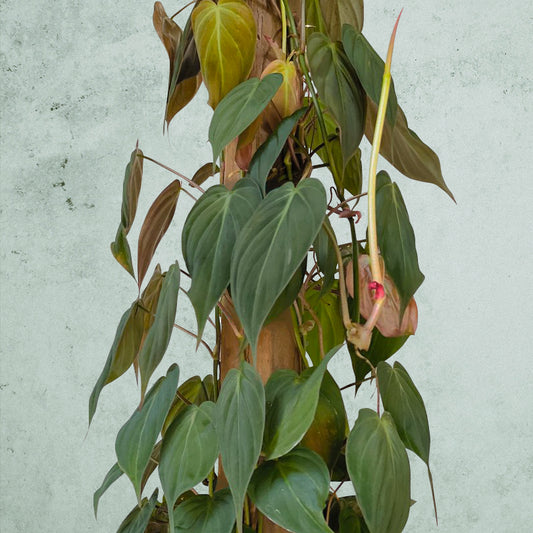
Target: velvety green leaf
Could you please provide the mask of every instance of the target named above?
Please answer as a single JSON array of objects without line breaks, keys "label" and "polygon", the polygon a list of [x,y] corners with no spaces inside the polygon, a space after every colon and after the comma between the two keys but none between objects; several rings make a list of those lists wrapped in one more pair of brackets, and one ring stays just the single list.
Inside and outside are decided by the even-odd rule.
[{"label": "velvety green leaf", "polygon": [[223,185],[216,185],[208,189],[194,205],[185,222],[182,235],[182,249],[186,264],[192,280],[188,295],[194,307],[198,324],[198,339],[201,339],[207,318],[230,282],[231,255],[238,235],[243,227],[253,214],[261,200],[261,193],[258,186],[249,180],[239,180],[233,189],[229,190]]},{"label": "velvety green leaf", "polygon": [[121,223],[120,224],[114,241],[110,245],[111,252],[119,264],[135,279],[134,269],[132,261],[131,252],[124,228]]},{"label": "velvety green leaf", "polygon": [[174,513],[175,533],[231,533],[235,523],[235,519],[232,500],[231,493],[228,489],[223,489],[216,492],[213,497],[205,495],[196,495],[180,504],[174,509]]},{"label": "velvety green leaf", "polygon": [[306,370],[299,376],[295,371],[286,369],[278,370],[271,375],[265,387],[266,403],[266,419],[263,443],[263,450],[267,459],[275,459],[285,454],[296,446],[304,436],[313,421],[318,402],[321,383],[328,364],[340,347],[335,347],[324,358],[318,366]]},{"label": "velvety green leaf", "polygon": [[[338,284],[336,284],[337,291],[331,291],[324,293],[312,287],[307,291],[305,297],[307,302],[317,317],[320,323],[322,334],[324,353],[328,353],[331,349],[342,344],[345,339],[345,330],[341,314],[340,305],[340,299],[338,293]],[[315,366],[319,364],[321,360],[319,328],[319,324],[317,324],[306,334],[306,350]],[[315,319],[307,309],[303,314],[302,319],[304,323]]]},{"label": "velvety green leaf", "polygon": [[[321,290],[321,294],[327,293],[331,288],[333,284],[338,266],[335,249],[323,224],[320,229],[314,242],[313,246],[319,268],[323,275]],[[326,225],[332,230],[331,224],[329,218],[325,217],[324,224]]]},{"label": "velvety green leaf", "polygon": [[380,250],[384,260],[387,273],[393,281],[398,291],[401,303],[400,310],[400,321],[407,305],[416,291],[423,281],[424,277],[419,268],[415,242],[415,236],[403,198],[396,182],[380,186],[376,194],[376,206],[377,234]]},{"label": "velvety green leaf", "polygon": [[169,409],[177,387],[179,374],[179,369],[177,365],[172,365],[165,378],[160,378],[149,391],[141,408],[136,410],[130,418],[121,428],[116,438],[115,449],[119,466],[128,476],[133,484],[139,502],[141,496],[140,487],[143,474],[150,458],[151,453]]},{"label": "velvety green leaf", "polygon": [[[443,190],[455,201],[453,195],[443,179],[439,158],[433,150],[425,144],[408,126],[407,120],[401,108],[398,107],[396,122],[394,128],[390,126],[389,122],[385,120],[380,150],[380,154],[386,159],[398,170],[406,176],[414,180],[435,184]],[[367,110],[365,128],[365,134],[372,143],[377,113],[377,105],[367,96]]]},{"label": "velvety green leaf", "polygon": [[105,477],[101,485],[95,492],[93,496],[93,506],[95,517],[97,517],[98,505],[101,497],[114,482],[122,476],[123,472],[117,463],[115,463],[108,472]]},{"label": "velvety green leaf", "polygon": [[178,198],[181,188],[179,180],[175,180],[164,189],[156,199],[150,208],[147,214],[139,235],[138,244],[138,283],[140,287],[147,271],[152,258],[159,243],[166,232],[171,222],[174,215]]},{"label": "velvety green leaf", "polygon": [[257,508],[273,522],[286,529],[295,533],[333,533],[326,523],[322,513],[329,490],[329,474],[325,464],[319,455],[305,448],[297,448],[276,460],[266,462],[259,466],[253,476],[249,489],[249,494]]},{"label": "velvety green leaf", "polygon": [[214,110],[221,100],[235,87],[248,78],[254,61],[256,40],[256,28],[255,21],[252,11],[243,0],[219,0],[217,4],[210,0],[202,0],[194,9],[191,16],[194,38],[197,47],[203,78],[209,94],[209,104]]},{"label": "velvety green leaf", "polygon": [[135,507],[118,528],[117,533],[145,533],[145,532],[157,503],[158,489],[156,489],[149,500],[144,498],[140,505]]},{"label": "velvety green leaf", "polygon": [[308,46],[308,56],[314,82],[318,90],[321,100],[331,113],[340,129],[340,138],[344,167],[356,152],[363,135],[365,122],[365,106],[364,93],[355,73],[344,52],[340,43],[329,40],[324,34],[314,32],[309,39]]},{"label": "velvety green leaf", "polygon": [[[218,442],[213,420],[213,412],[216,405],[211,402],[205,402],[200,406],[190,405],[177,417],[164,436],[159,466],[159,475],[168,507],[172,510],[179,495],[192,488],[206,478],[212,468],[218,456]],[[169,514],[171,531],[173,531],[173,519]]]},{"label": "velvety green leaf", "polygon": [[337,463],[347,435],[348,426],[347,417],[341,392],[338,385],[331,375],[326,371],[324,375],[320,389],[318,401],[313,421],[302,439],[301,444],[319,454],[327,465],[330,472]]},{"label": "velvety green leaf", "polygon": [[164,436],[168,428],[180,413],[187,408],[188,405],[193,404],[199,406],[204,402],[214,398],[209,394],[213,383],[212,374],[202,380],[199,376],[193,376],[180,385],[166,419],[162,431],[162,435]]},{"label": "velvety green leaf", "polygon": [[220,172],[220,168],[212,162],[204,164],[201,168],[197,170],[193,177],[191,181],[197,185],[201,185],[210,177],[214,175],[219,172]]},{"label": "velvety green leaf", "polygon": [[147,335],[138,357],[141,377],[141,397],[143,397],[151,376],[163,357],[169,344],[174,325],[180,282],[180,271],[177,261],[169,269],[164,277],[158,302],[154,322]]},{"label": "velvety green leaf", "polygon": [[122,316],[116,331],[114,340],[106,361],[105,365],[92,391],[89,402],[89,426],[95,413],[100,394],[107,381],[113,362],[114,357],[125,330],[129,318],[135,306],[135,302]]},{"label": "velvety green leaf", "polygon": [[346,458],[349,475],[353,483],[364,518],[372,533],[401,533],[407,521],[410,504],[410,471],[409,462],[405,448],[399,436],[392,418],[388,412],[384,412],[381,418],[372,409],[360,409],[359,415],[349,436],[346,447]]},{"label": "velvety green leaf", "polygon": [[316,179],[310,178],[300,182],[296,188],[290,182],[268,193],[239,235],[233,253],[231,267],[231,284],[233,301],[247,337],[255,354],[259,333],[273,305],[303,261],[321,226],[325,214],[326,204],[326,195],[322,184]]},{"label": "velvety green leaf", "polygon": [[339,533],[362,533],[361,519],[351,507],[345,506],[340,510],[339,517]]},{"label": "velvety green leaf", "polygon": [[256,369],[244,361],[239,368],[230,370],[223,382],[219,398],[216,404],[215,420],[224,471],[233,496],[235,515],[239,532],[242,522],[242,511],[244,499],[249,482],[260,454],[265,422],[265,391],[260,377]]},{"label": "velvety green leaf", "polygon": [[[348,58],[353,66],[362,85],[366,93],[377,106],[380,100],[385,64],[378,54],[370,44],[361,32],[348,25],[344,25],[342,31],[342,40],[345,52]],[[391,126],[394,126],[396,120],[398,105],[396,94],[393,81],[391,80],[389,95],[386,112],[386,116]]]},{"label": "velvety green leaf", "polygon": [[361,30],[363,26],[364,18],[364,11],[363,0],[306,0],[306,23],[314,27],[315,30],[326,34],[334,41],[340,41],[342,30],[344,24],[349,24]]},{"label": "velvety green leaf", "polygon": [[162,444],[162,439],[156,443],[151,452],[149,461],[141,479],[141,493],[142,493],[147,482],[150,477],[158,466]]},{"label": "velvety green leaf", "polygon": [[153,21],[154,27],[166,49],[169,56],[170,66],[170,72],[165,115],[165,120],[168,125],[177,112],[183,108],[194,96],[201,83],[200,65],[192,32],[191,24],[189,18],[184,32],[166,13],[161,3],[156,1],[154,5]]},{"label": "velvety green leaf", "polygon": [[399,362],[395,362],[393,367],[386,363],[380,362],[377,368],[381,395],[384,407],[393,417],[399,434],[406,447],[412,450],[427,464],[429,463],[430,441],[429,425],[426,410],[421,396],[415,385],[406,370]]},{"label": "velvety green leaf", "polygon": [[290,116],[283,119],[275,131],[257,150],[251,160],[248,170],[247,177],[257,182],[264,196],[266,189],[266,180],[275,162],[282,150],[291,132],[294,128],[297,122],[301,119],[307,108],[303,108],[298,110]]},{"label": "velvety green leaf", "polygon": [[209,137],[213,150],[213,159],[217,160],[225,146],[251,125],[264,109],[280,87],[283,77],[279,74],[271,74],[262,79],[251,78],[239,84],[226,95],[217,107],[213,115],[209,130]]}]

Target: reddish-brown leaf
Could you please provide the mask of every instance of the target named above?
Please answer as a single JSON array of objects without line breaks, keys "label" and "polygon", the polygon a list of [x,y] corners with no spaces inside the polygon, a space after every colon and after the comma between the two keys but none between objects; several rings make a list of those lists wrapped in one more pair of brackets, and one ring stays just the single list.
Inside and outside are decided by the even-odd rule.
[{"label": "reddish-brown leaf", "polygon": [[139,196],[141,188],[143,172],[143,154],[137,145],[135,149],[131,154],[130,161],[126,167],[123,188],[123,198],[121,216],[121,221],[126,235],[128,234],[135,218]]},{"label": "reddish-brown leaf", "polygon": [[174,215],[177,201],[181,188],[179,180],[174,180],[170,185],[166,187],[153,203],[148,212],[140,232],[138,246],[138,285],[140,287],[156,249],[160,241],[167,230]]},{"label": "reddish-brown leaf", "polygon": [[[391,278],[385,273],[384,287],[386,296],[385,303],[381,310],[376,326],[382,335],[386,337],[397,337],[414,334],[417,328],[418,316],[417,305],[412,297],[406,308],[401,323],[399,322],[400,298],[398,292]],[[360,312],[363,318],[367,319],[370,315],[374,304],[373,293],[369,288],[369,284],[372,280],[372,276],[370,268],[368,255],[359,255],[359,282]],[[346,271],[346,283],[349,294],[353,297],[353,273],[351,261],[347,264]]]}]

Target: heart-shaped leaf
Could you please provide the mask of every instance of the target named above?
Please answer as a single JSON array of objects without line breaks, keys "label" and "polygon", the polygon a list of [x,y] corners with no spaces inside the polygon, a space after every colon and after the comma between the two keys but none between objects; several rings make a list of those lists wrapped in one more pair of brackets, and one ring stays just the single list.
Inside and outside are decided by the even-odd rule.
[{"label": "heart-shaped leaf", "polygon": [[[396,286],[400,297],[400,304],[399,315],[401,319],[408,304],[415,292],[424,280],[424,276],[419,269],[414,232],[410,222],[408,213],[400,191],[396,183],[391,183],[389,177],[389,183],[380,187],[376,194],[376,211],[378,243],[385,263],[386,271]],[[380,175],[388,177],[386,173],[382,171]]]},{"label": "heart-shaped leaf", "polygon": [[159,434],[177,388],[179,373],[178,365],[172,365],[165,378],[160,378],[149,391],[141,408],[136,410],[130,418],[121,428],[116,438],[115,447],[118,463],[123,472],[127,474],[133,484],[139,503],[141,498],[141,493],[140,489],[142,477],[149,460],[153,448]]},{"label": "heart-shaped leaf", "polygon": [[[213,412],[216,405],[211,402],[205,402],[201,406],[189,405],[174,421],[165,434],[163,441],[159,465],[159,475],[169,510],[173,509],[174,505],[180,494],[192,488],[208,476],[218,455],[218,442],[216,433],[213,423]],[[170,525],[170,530],[174,531],[173,516],[169,513]]]},{"label": "heart-shaped leaf", "polygon": [[[306,293],[305,298],[307,303],[311,308],[319,321],[306,335],[306,350],[315,366],[319,364],[321,360],[320,339],[320,329],[322,337],[324,353],[328,352],[335,347],[343,343],[345,339],[345,330],[340,309],[340,299],[337,291],[331,291],[324,293],[312,287]],[[315,319],[309,310],[305,310],[302,317],[302,322],[314,321]]]},{"label": "heart-shaped leaf", "polygon": [[280,74],[271,74],[262,79],[251,78],[239,84],[226,95],[217,107],[213,115],[209,129],[209,137],[213,150],[213,157],[215,162],[224,148],[228,144],[254,122],[272,98],[280,86],[283,78]]},{"label": "heart-shaped leaf", "polygon": [[101,485],[95,492],[93,496],[93,506],[95,517],[97,517],[98,505],[101,497],[114,482],[120,478],[123,474],[123,472],[117,463],[115,463],[108,472],[105,477]]},{"label": "heart-shaped leaf", "polygon": [[304,259],[320,228],[325,215],[326,199],[324,188],[318,180],[312,178],[301,181],[296,188],[292,183],[288,183],[270,192],[262,202],[239,235],[233,251],[231,270],[231,284],[233,301],[247,337],[255,354],[259,332],[278,297],[285,288]]},{"label": "heart-shaped leaf", "polygon": [[129,514],[119,527],[117,533],[145,533],[145,532],[157,503],[158,489],[156,489],[149,500],[146,498],[136,507]]},{"label": "heart-shaped leaf", "polygon": [[239,180],[233,189],[229,190],[223,185],[216,185],[207,190],[194,205],[185,222],[182,235],[182,249],[186,264],[192,279],[188,295],[194,307],[198,324],[198,343],[201,338],[207,318],[229,283],[231,258],[235,242],[241,229],[253,214],[261,199],[261,193],[257,185],[250,180]]},{"label": "heart-shaped leaf", "polygon": [[215,422],[225,475],[232,493],[237,527],[240,533],[242,525],[242,511],[244,499],[249,482],[260,454],[265,422],[265,391],[259,374],[249,363],[243,362],[239,368],[231,369],[224,380],[216,406],[215,415]]},{"label": "heart-shaped leaf", "polygon": [[305,113],[306,107],[298,110],[290,116],[283,119],[275,131],[257,150],[251,160],[248,170],[247,176],[258,184],[264,196],[267,178],[286,141],[296,124]]},{"label": "heart-shaped leaf", "polygon": [[363,0],[337,0],[332,2],[331,0],[306,0],[306,24],[312,28],[310,32],[317,31],[325,33],[334,41],[340,41],[342,30],[344,24],[349,24],[361,30],[363,26],[364,18],[364,11]]},{"label": "heart-shaped leaf", "polygon": [[405,447],[400,438],[391,415],[386,411],[381,418],[372,409],[360,409],[359,415],[349,436],[346,447],[346,459],[349,475],[354,485],[359,505],[371,533],[401,533],[407,521],[410,505],[410,466]]},{"label": "heart-shaped leaf", "polygon": [[393,367],[383,361],[378,364],[378,376],[381,395],[384,407],[393,417],[399,434],[406,447],[412,450],[427,464],[429,463],[430,441],[429,425],[426,410],[421,396],[415,385],[406,370],[399,362],[395,362]]},{"label": "heart-shaped leaf", "polygon": [[164,189],[151,206],[147,214],[139,235],[138,244],[138,285],[141,286],[150,263],[157,247],[162,238],[166,232],[173,218],[181,186],[179,180],[175,180]]},{"label": "heart-shaped leaf", "polygon": [[189,19],[184,32],[172,19],[168,17],[161,3],[156,1],[154,5],[153,22],[154,26],[169,56],[170,66],[170,72],[165,115],[165,120],[168,125],[172,119],[195,95],[201,83],[200,65]]},{"label": "heart-shaped leaf", "polygon": [[235,523],[235,519],[231,492],[227,489],[223,489],[216,492],[213,497],[205,495],[196,495],[186,500],[174,509],[174,522],[175,526],[174,533],[231,533]]},{"label": "heart-shaped leaf", "polygon": [[194,9],[191,16],[194,38],[197,47],[203,78],[209,94],[209,104],[214,110],[221,100],[235,87],[247,79],[252,67],[255,55],[256,33],[255,19],[251,10],[243,0],[220,0],[216,3],[210,0],[202,0]]},{"label": "heart-shaped leaf", "polygon": [[314,82],[318,90],[321,100],[330,112],[340,129],[340,137],[343,160],[343,168],[356,152],[364,133],[365,121],[365,107],[364,92],[350,63],[344,52],[340,43],[329,40],[324,34],[314,32],[309,39],[308,46],[308,56]]},{"label": "heart-shaped leaf", "polygon": [[[360,81],[366,93],[377,106],[380,100],[385,64],[378,54],[360,31],[349,25],[344,25],[342,29],[342,41],[345,52],[355,70]],[[387,119],[392,127],[395,123],[398,107],[397,99],[393,81],[391,81],[386,112]]]},{"label": "heart-shaped leaf", "polygon": [[319,455],[303,447],[294,450],[274,461],[268,461],[259,466],[253,476],[249,489],[249,495],[258,509],[272,521],[287,530],[296,533],[333,533],[324,520],[322,512],[329,490],[329,474],[326,465]]},{"label": "heart-shaped leaf", "polygon": [[278,370],[271,375],[265,387],[266,403],[266,419],[263,443],[263,450],[267,459],[274,459],[285,454],[296,446],[305,434],[313,421],[319,397],[320,388],[327,365],[340,347],[335,347],[325,356],[320,365],[304,371],[300,376],[293,370]]},{"label": "heart-shaped leaf", "polygon": [[[435,184],[443,190],[455,201],[454,196],[443,179],[439,158],[432,149],[428,146],[409,128],[404,112],[398,106],[396,121],[393,129],[389,122],[385,120],[380,148],[380,154],[399,171],[409,178],[419,181]],[[373,138],[378,106],[367,96],[367,110],[365,128],[365,134],[371,143]]]},{"label": "heart-shaped leaf", "polygon": [[174,325],[180,282],[180,270],[177,262],[170,267],[163,280],[160,294],[158,299],[154,322],[147,335],[138,357],[141,377],[141,398],[143,398],[150,378],[163,357],[169,344]]}]

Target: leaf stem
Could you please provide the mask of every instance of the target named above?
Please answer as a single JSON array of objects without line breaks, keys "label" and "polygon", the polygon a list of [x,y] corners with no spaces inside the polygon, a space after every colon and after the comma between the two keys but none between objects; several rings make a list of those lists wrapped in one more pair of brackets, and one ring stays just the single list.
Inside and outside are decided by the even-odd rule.
[{"label": "leaf stem", "polygon": [[285,3],[281,0],[280,3],[281,12],[282,32],[282,50],[284,58],[286,58],[286,54],[287,52],[286,48],[287,40],[287,27],[286,8]]},{"label": "leaf stem", "polygon": [[[198,339],[198,335],[195,334],[189,330],[177,324],[174,324],[174,327],[183,332],[186,333],[196,339]],[[213,351],[206,342],[202,339],[200,339],[200,343],[207,349],[210,354],[213,359],[214,357],[214,353]]]}]

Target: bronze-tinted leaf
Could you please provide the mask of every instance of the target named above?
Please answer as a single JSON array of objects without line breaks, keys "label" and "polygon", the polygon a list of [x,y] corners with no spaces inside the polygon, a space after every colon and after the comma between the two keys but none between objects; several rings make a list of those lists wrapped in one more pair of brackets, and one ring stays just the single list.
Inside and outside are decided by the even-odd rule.
[{"label": "bronze-tinted leaf", "polygon": [[222,98],[240,83],[247,79],[252,67],[255,55],[256,33],[255,19],[251,10],[243,0],[220,0],[217,5],[211,0],[202,0],[194,9],[191,16],[195,42],[197,47],[203,78],[209,94],[209,104],[214,110]]},{"label": "bronze-tinted leaf", "polygon": [[127,236],[135,218],[139,196],[141,188],[143,172],[143,153],[137,146],[131,155],[130,160],[126,168],[123,186],[123,196],[121,214],[121,223]]},{"label": "bronze-tinted leaf", "polygon": [[147,214],[139,235],[138,250],[138,283],[140,287],[152,258],[161,239],[167,230],[174,215],[177,201],[181,188],[179,180],[174,180],[170,185],[166,187],[156,199],[150,208]]},{"label": "bronze-tinted leaf", "polygon": [[204,164],[201,168],[197,170],[192,179],[192,182],[200,186],[210,177],[221,171],[220,170],[219,167],[212,162]]},{"label": "bronze-tinted leaf", "polygon": [[123,225],[120,222],[115,239],[110,245],[111,252],[120,265],[124,267],[127,272],[135,279],[135,277],[130,248]]},{"label": "bronze-tinted leaf", "polygon": [[[391,278],[385,273],[384,286],[386,295],[386,299],[378,320],[376,326],[383,336],[388,337],[398,337],[406,335],[412,335],[416,332],[418,317],[417,306],[414,298],[411,298],[400,322],[400,309],[401,303],[398,291]],[[371,313],[374,303],[372,291],[367,287],[372,280],[372,275],[369,263],[369,256],[363,254],[359,256],[359,285],[360,311],[363,318],[368,319]],[[349,294],[353,297],[353,275],[350,261],[346,267],[346,282]]]},{"label": "bronze-tinted leaf", "polygon": [[195,95],[201,83],[201,78],[199,62],[190,24],[188,21],[184,31],[171,19],[167,15],[161,3],[157,1],[154,5],[153,24],[169,56],[170,72],[165,115],[165,120],[168,125],[172,119]]},{"label": "bronze-tinted leaf", "polygon": [[361,31],[364,19],[364,11],[363,0],[306,0],[307,14],[307,24],[313,27],[310,33],[314,30],[324,32],[335,42],[341,39],[342,28],[344,24],[349,24]]},{"label": "bronze-tinted leaf", "polygon": [[[380,154],[384,157],[398,170],[408,177],[414,180],[435,184],[443,190],[455,201],[452,193],[446,184],[443,178],[439,159],[435,152],[418,137],[415,132],[409,129],[406,116],[398,105],[395,127],[391,127],[390,122],[385,120],[380,150]],[[365,129],[365,134],[371,143],[372,142],[377,114],[377,105],[367,96],[367,109]]]}]

